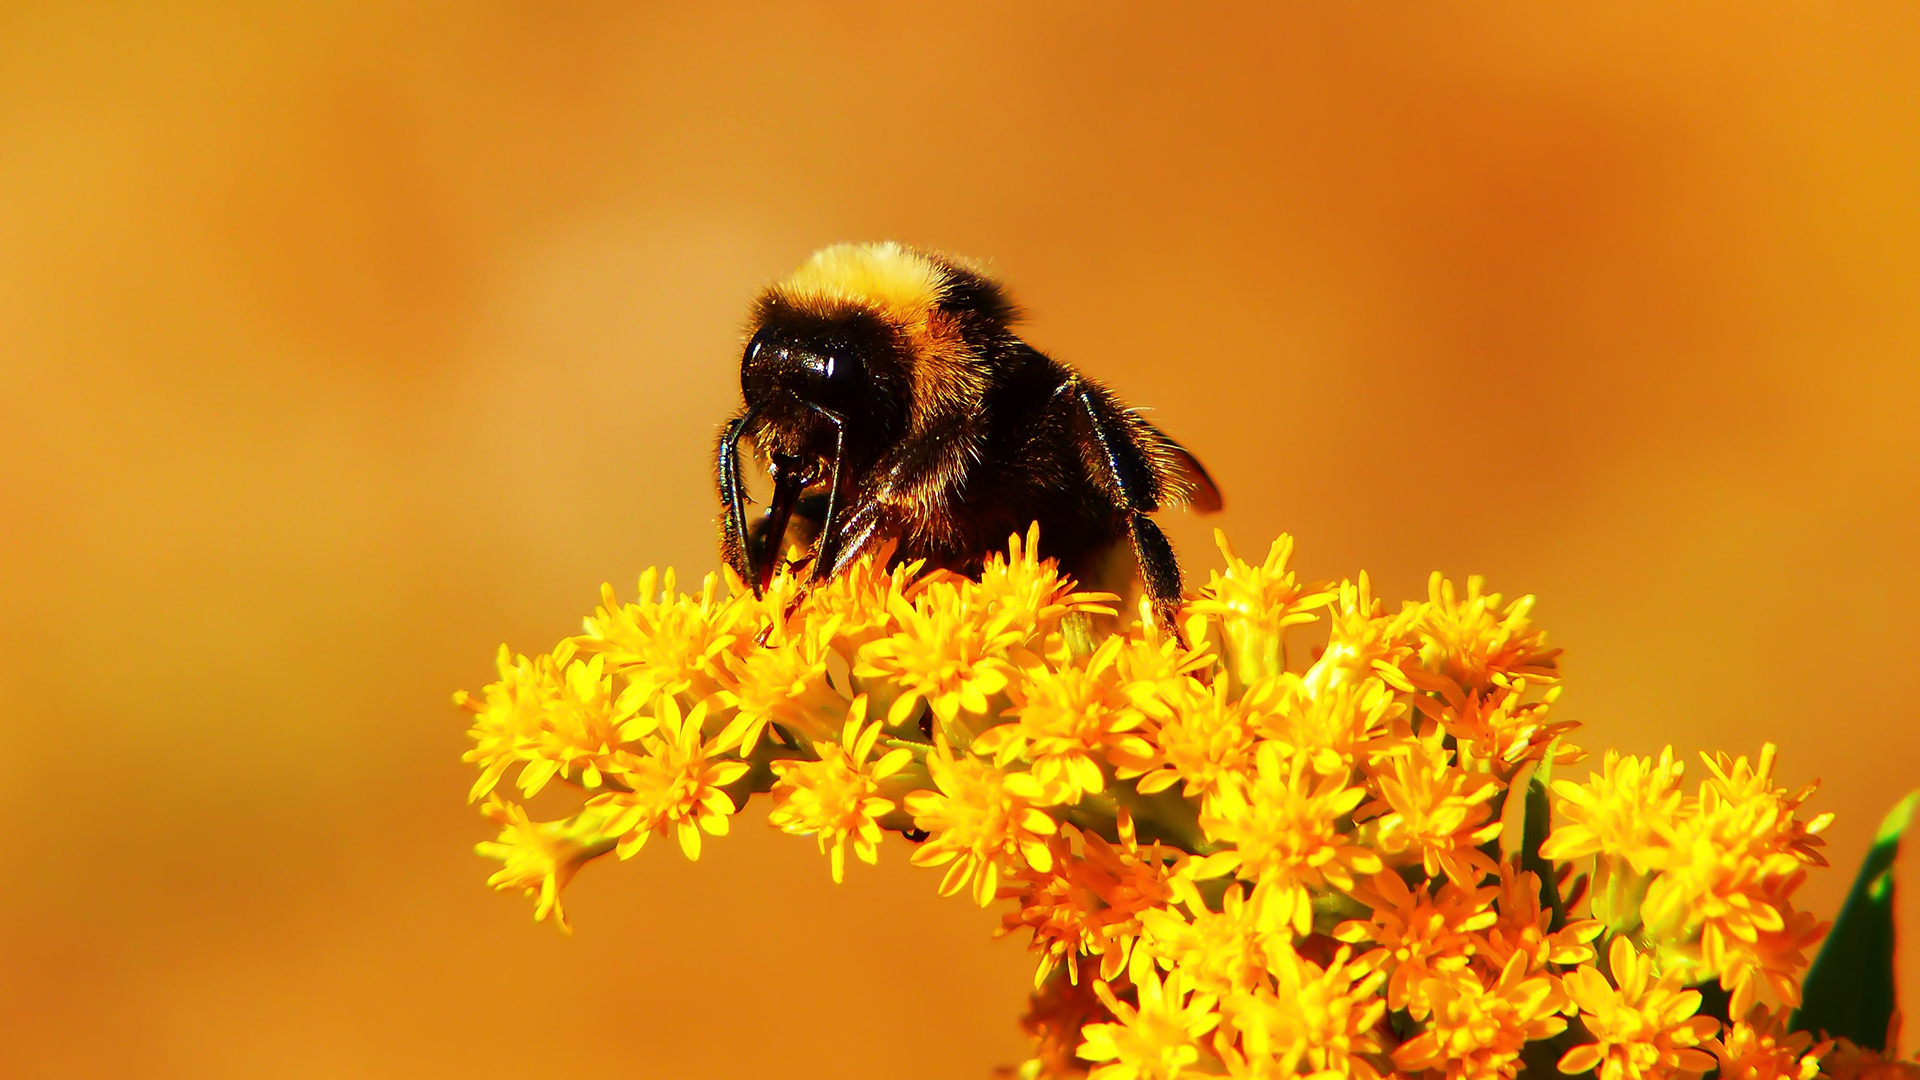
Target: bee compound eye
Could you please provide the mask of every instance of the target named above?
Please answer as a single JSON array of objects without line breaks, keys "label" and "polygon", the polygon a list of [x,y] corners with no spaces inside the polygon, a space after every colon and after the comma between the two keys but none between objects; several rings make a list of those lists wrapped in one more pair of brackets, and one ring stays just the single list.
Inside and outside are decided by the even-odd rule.
[{"label": "bee compound eye", "polygon": [[844,395],[865,380],[865,366],[856,351],[844,349],[837,349],[824,355],[820,370],[824,383],[837,394]]}]

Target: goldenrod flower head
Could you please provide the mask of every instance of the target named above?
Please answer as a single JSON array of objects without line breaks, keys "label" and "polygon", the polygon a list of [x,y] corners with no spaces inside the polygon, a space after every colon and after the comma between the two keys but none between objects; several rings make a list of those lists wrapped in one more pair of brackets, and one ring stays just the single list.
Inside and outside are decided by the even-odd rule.
[{"label": "goldenrod flower head", "polygon": [[1532,628],[1528,616],[1535,598],[1525,595],[1502,607],[1500,593],[1484,594],[1484,579],[1470,576],[1465,597],[1459,596],[1453,583],[1436,571],[1429,579],[1429,597],[1417,630],[1422,640],[1418,653],[1425,670],[1467,692],[1489,689],[1523,677],[1540,686],[1557,680],[1557,649],[1546,647],[1544,632]]},{"label": "goldenrod flower head", "polygon": [[498,658],[502,679],[486,689],[486,703],[478,706],[464,694],[455,700],[478,713],[470,735],[479,743],[465,758],[484,763],[481,781],[470,791],[470,799],[487,793],[515,762],[523,765],[516,782],[527,797],[537,794],[556,775],[571,778],[577,771],[585,787],[600,787],[604,768],[627,735],[622,730],[636,723],[614,699],[612,679],[604,670],[604,658],[572,659],[572,650],[565,645],[554,654],[529,662],[522,656],[509,665],[504,648]]},{"label": "goldenrod flower head", "polygon": [[1375,758],[1370,769],[1380,794],[1357,811],[1360,819],[1376,819],[1377,841],[1383,854],[1416,856],[1429,876],[1445,875],[1463,886],[1475,886],[1497,871],[1493,859],[1481,847],[1499,836],[1503,827],[1488,804],[1502,789],[1494,777],[1456,768],[1436,732],[1433,737],[1402,742]]},{"label": "goldenrod flower head", "polygon": [[1162,979],[1151,965],[1135,965],[1132,973],[1139,1004],[1119,1000],[1105,982],[1096,982],[1093,989],[1117,1021],[1086,1025],[1078,1055],[1090,1061],[1106,1063],[1093,1070],[1088,1080],[1171,1080],[1200,1061],[1203,1051],[1202,1039],[1220,1023],[1214,995],[1194,991],[1185,975],[1177,970]]},{"label": "goldenrod flower head", "polygon": [[1231,1075],[1288,1076],[1303,1072],[1316,1077],[1352,1077],[1358,1080],[1373,1080],[1380,1075],[1373,1061],[1383,1052],[1376,1030],[1389,1005],[1378,993],[1385,976],[1363,964],[1351,963],[1349,948],[1340,947],[1325,968],[1299,955],[1289,944],[1274,949],[1271,961],[1272,989],[1263,986],[1250,994],[1237,994],[1222,1000],[1223,1038],[1230,1028],[1238,1043],[1223,1050]]},{"label": "goldenrod flower head", "polygon": [[1112,636],[1083,665],[1071,662],[1058,667],[1036,665],[1025,670],[1012,686],[1015,722],[991,727],[974,742],[972,751],[991,756],[1003,767],[1016,760],[1029,761],[1034,779],[1049,792],[1048,802],[1077,803],[1085,795],[1099,794],[1106,786],[1101,764],[1116,750],[1124,760],[1151,753],[1151,745],[1134,732],[1145,721],[1120,682],[1115,665],[1125,639]]},{"label": "goldenrod flower head", "polygon": [[913,601],[895,595],[888,600],[899,630],[862,648],[853,675],[891,680],[901,691],[890,707],[886,723],[897,728],[907,722],[923,699],[944,731],[952,732],[962,712],[981,719],[996,711],[992,701],[1001,698],[1015,671],[1006,654],[1023,639],[1011,612],[989,613],[972,604],[968,588],[941,582],[919,591]]},{"label": "goldenrod flower head", "polygon": [[703,701],[684,716],[676,702],[669,697],[657,700],[657,732],[641,739],[645,754],[624,752],[616,757],[616,768],[628,790],[600,795],[589,801],[589,807],[610,807],[607,832],[621,837],[616,851],[623,860],[638,851],[652,835],[673,832],[689,860],[699,859],[702,830],[713,835],[726,835],[735,804],[724,788],[741,779],[751,767],[745,762],[727,759],[717,743],[702,738],[707,708]]},{"label": "goldenrod flower head", "polygon": [[568,662],[535,740],[534,757],[523,769],[517,783],[529,797],[537,793],[553,775],[571,776],[574,768],[579,767],[585,788],[600,787],[602,768],[622,743],[653,727],[651,718],[628,714],[623,703],[615,704],[612,677],[604,672],[604,656],[593,656],[590,660]]},{"label": "goldenrod flower head", "polygon": [[[1813,789],[1778,786],[1771,744],[1754,759],[1710,755],[1697,793],[1682,791],[1675,759],[1607,756],[1591,780],[1555,782],[1547,831],[1521,783],[1582,759],[1571,721],[1554,719],[1558,653],[1529,621],[1530,597],[1508,604],[1470,578],[1463,593],[1436,575],[1425,598],[1389,616],[1364,573],[1333,588],[1299,581],[1284,536],[1257,566],[1233,556],[1186,607],[1124,623],[1042,558],[1031,530],[985,561],[977,580],[875,552],[819,583],[796,550],[758,594],[724,571],[682,596],[670,571],[643,574],[635,603],[619,604],[608,587],[583,633],[536,657],[499,651],[495,682],[455,701],[470,712],[476,800],[510,780],[526,793],[574,792],[575,814],[543,823],[496,796],[483,807],[499,832],[477,849],[500,864],[490,883],[529,895],[536,916],[566,926],[560,893],[584,862],[671,833],[690,858],[757,792],[771,793],[771,826],[815,839],[837,881],[852,856],[872,864],[886,829],[919,843],[911,862],[944,868],[939,890],[1011,902],[999,932],[1027,931],[1037,957],[1032,1058],[1008,1074],[1025,1080],[1223,1075],[1244,1078],[1506,1080],[1528,1064],[1598,1069],[1602,1080],[1683,1077],[1716,1060],[1728,1080],[1813,1080],[1818,1048],[1751,1003],[1763,987],[1789,1005],[1824,926],[1794,904],[1831,815],[1804,816]],[[1834,1080],[1920,1080],[1920,1069],[1843,1044],[1825,1059]],[[1716,1039],[1691,986],[1717,979],[1741,1020]],[[1325,648],[1288,648],[1328,608]],[[1501,854],[1502,817],[1527,822],[1516,851]]]},{"label": "goldenrod flower head", "polygon": [[1565,780],[1554,780],[1555,812],[1561,822],[1542,845],[1541,856],[1561,862],[1601,853],[1627,860],[1641,875],[1663,863],[1667,849],[1662,837],[1670,832],[1684,801],[1679,786],[1685,765],[1674,760],[1670,745],[1655,759],[1606,753],[1600,773],[1583,784]]},{"label": "goldenrod flower head", "polygon": [[836,634],[839,619],[830,616],[787,635],[779,644],[753,649],[744,656],[729,658],[738,685],[715,696],[717,704],[736,708],[735,716],[721,737],[720,744],[743,755],[752,755],[769,723],[780,725],[810,740],[830,739],[847,717],[850,701],[828,681],[830,645]]},{"label": "goldenrod flower head", "polygon": [[1356,874],[1376,874],[1383,866],[1376,852],[1359,845],[1344,829],[1353,810],[1365,796],[1364,788],[1348,785],[1346,773],[1322,777],[1310,771],[1310,754],[1287,754],[1278,743],[1264,743],[1257,752],[1254,779],[1217,801],[1212,812],[1202,814],[1201,822],[1211,836],[1236,847],[1198,861],[1192,871],[1194,878],[1205,878],[1229,872],[1255,884],[1252,899],[1269,929],[1288,925],[1304,936],[1311,924],[1311,890],[1332,887],[1350,891]]},{"label": "goldenrod flower head", "polygon": [[1189,613],[1210,618],[1223,634],[1226,669],[1237,688],[1286,670],[1285,633],[1290,627],[1316,621],[1318,609],[1325,607],[1333,595],[1328,585],[1301,586],[1295,572],[1286,567],[1293,551],[1293,538],[1283,535],[1274,541],[1263,564],[1253,565],[1235,556],[1223,532],[1215,530],[1215,540],[1227,562],[1225,570],[1213,572],[1207,585],[1187,607]]},{"label": "goldenrod flower head", "polygon": [[1548,721],[1547,715],[1562,688],[1551,685],[1538,700],[1527,700],[1527,682],[1523,677],[1498,688],[1457,694],[1450,682],[1442,687],[1442,699],[1420,698],[1416,704],[1458,742],[1462,764],[1470,762],[1508,782],[1527,764],[1551,758],[1554,765],[1569,764],[1584,758],[1584,752],[1562,738],[1580,725],[1575,721]]},{"label": "goldenrod flower head", "polygon": [[1525,957],[1528,972],[1542,972],[1551,964],[1563,967],[1591,963],[1596,955],[1590,943],[1604,931],[1604,925],[1597,919],[1573,919],[1557,930],[1550,930],[1551,913],[1542,906],[1540,875],[1521,870],[1517,862],[1507,861],[1500,868],[1501,877],[1494,908],[1496,917],[1485,929],[1480,941],[1482,959],[1498,970],[1517,954]]},{"label": "goldenrod flower head", "polygon": [[[1291,951],[1291,927],[1277,933],[1263,926],[1253,905],[1247,902],[1245,886],[1235,884],[1226,890],[1221,911],[1212,911],[1201,903],[1197,892],[1188,891],[1190,916],[1173,906],[1145,910],[1140,917],[1142,932],[1140,947],[1166,970],[1184,970],[1197,988],[1222,995],[1252,990],[1267,980],[1270,950],[1279,946]],[[1281,936],[1288,941],[1275,946]]]},{"label": "goldenrod flower head", "polygon": [[1347,921],[1336,928],[1334,936],[1345,943],[1370,943],[1378,947],[1364,954],[1367,963],[1386,976],[1386,1004],[1394,1010],[1407,1010],[1417,1020],[1429,1014],[1431,1005],[1420,995],[1425,985],[1436,977],[1443,981],[1464,970],[1484,944],[1479,933],[1495,925],[1497,916],[1490,906],[1498,888],[1470,889],[1448,880],[1434,896],[1426,882],[1412,889],[1394,872],[1377,873],[1355,897],[1373,908],[1371,919]]},{"label": "goldenrod flower head", "polygon": [[1246,780],[1257,738],[1244,704],[1230,699],[1226,680],[1216,680],[1210,687],[1187,675],[1165,682],[1152,697],[1142,699],[1142,709],[1158,720],[1150,746],[1131,742],[1116,746],[1111,754],[1119,779],[1136,778],[1140,794],[1153,795],[1181,783],[1183,794],[1209,810],[1217,808],[1218,801]]},{"label": "goldenrod flower head", "polygon": [[1043,955],[1035,977],[1038,986],[1065,962],[1069,977],[1079,977],[1075,956],[1098,960],[1098,978],[1114,980],[1124,967],[1142,930],[1142,916],[1163,911],[1173,895],[1166,857],[1158,845],[1140,847],[1130,815],[1122,809],[1118,821],[1119,843],[1110,843],[1099,836],[1066,825],[1051,844],[1053,859],[1049,869],[1020,868],[999,895],[1017,900],[1020,908],[1006,915],[996,937],[1024,927],[1032,932],[1032,950]]},{"label": "goldenrod flower head", "polygon": [[864,695],[851,705],[838,742],[829,740],[813,743],[817,761],[777,760],[769,763],[775,777],[769,823],[790,835],[814,835],[822,852],[830,856],[831,875],[836,883],[843,880],[847,845],[850,841],[856,856],[870,865],[875,864],[882,831],[877,821],[895,809],[894,801],[880,795],[880,782],[908,765],[913,755],[905,748],[892,749],[876,761],[868,761],[882,733],[882,722],[865,723],[866,701]]},{"label": "goldenrod flower head", "polygon": [[832,621],[831,644],[846,657],[853,657],[861,647],[893,630],[892,601],[909,598],[913,590],[947,578],[944,574],[922,575],[923,561],[916,560],[896,565],[888,564],[891,545],[881,551],[863,556],[838,575],[814,586],[801,601],[795,616],[805,625],[816,626]]},{"label": "goldenrod flower head", "polygon": [[1409,710],[1389,684],[1372,675],[1340,680],[1314,691],[1305,680],[1288,672],[1250,687],[1242,699],[1243,708],[1255,717],[1261,735],[1309,755],[1314,770],[1324,775],[1353,769],[1392,731],[1393,724]]},{"label": "goldenrod flower head", "polygon": [[519,889],[535,900],[534,920],[543,922],[550,914],[562,931],[571,931],[559,898],[561,891],[582,865],[615,846],[613,839],[602,834],[605,815],[589,811],[563,821],[534,823],[522,806],[491,797],[482,808],[485,816],[502,827],[498,839],[476,844],[477,854],[503,862],[502,868],[489,877],[488,884],[499,890]]},{"label": "goldenrod flower head", "polygon": [[1143,600],[1138,624],[1122,638],[1118,663],[1120,678],[1131,698],[1142,703],[1155,700],[1166,687],[1182,684],[1188,675],[1203,680],[1210,678],[1216,661],[1205,639],[1205,619],[1197,617],[1189,620],[1186,634],[1198,644],[1190,646],[1175,636],[1164,633],[1152,617],[1150,604]]},{"label": "goldenrod flower head", "polygon": [[608,671],[624,675],[628,684],[622,704],[629,713],[647,709],[659,694],[680,695],[687,704],[704,698],[722,686],[724,653],[737,642],[737,609],[718,596],[719,577],[714,574],[705,575],[698,595],[679,594],[674,571],[649,568],[639,576],[636,602],[620,605],[610,584],[602,584],[601,605],[585,621],[584,632],[571,640],[581,653],[604,655]]},{"label": "goldenrod flower head", "polygon": [[1744,755],[1731,759],[1727,754],[1701,755],[1710,773],[1699,788],[1698,815],[1707,820],[1723,842],[1740,844],[1767,858],[1778,872],[1791,872],[1798,867],[1785,861],[1788,856],[1800,864],[1826,866],[1826,860],[1815,849],[1826,843],[1819,835],[1833,822],[1833,813],[1824,813],[1802,823],[1795,815],[1819,788],[1817,782],[1807,784],[1795,791],[1774,787],[1772,773],[1778,748],[1766,742],[1752,765]]},{"label": "goldenrod flower head", "polygon": [[1021,1020],[1021,1026],[1034,1042],[1034,1057],[1015,1070],[1003,1070],[1002,1075],[1010,1074],[1017,1080],[1077,1080],[1087,1075],[1088,1065],[1076,1052],[1083,1040],[1083,1029],[1090,1024],[1112,1022],[1116,1019],[1094,990],[1096,978],[1086,970],[1055,974],[1031,996],[1028,1010]]},{"label": "goldenrod flower head", "polygon": [[[1830,1048],[1817,1048],[1825,1051],[1820,1057],[1820,1074],[1832,1080],[1920,1080],[1920,1061],[1896,1058],[1893,1052],[1884,1052],[1858,1045],[1846,1038],[1838,1038]],[[1897,1011],[1890,1019],[1885,1045],[1897,1048],[1900,1015]]]},{"label": "goldenrod flower head", "polygon": [[1369,576],[1363,571],[1356,582],[1342,581],[1329,606],[1329,640],[1325,649],[1303,678],[1308,692],[1314,695],[1342,682],[1372,677],[1380,678],[1399,691],[1411,692],[1416,689],[1403,670],[1416,664],[1418,639],[1415,632],[1425,610],[1411,605],[1395,616],[1385,614],[1382,602],[1372,597]]},{"label": "goldenrod flower head", "polygon": [[1656,762],[1608,755],[1602,774],[1583,785],[1555,782],[1563,823],[1541,847],[1544,857],[1560,860],[1597,855],[1593,913],[1619,932],[1637,932],[1648,943],[1661,970],[1684,974],[1691,983],[1716,978],[1733,994],[1735,1015],[1743,1013],[1764,981],[1790,1004],[1798,1001],[1798,972],[1806,966],[1804,950],[1818,940],[1825,928],[1792,907],[1791,897],[1804,879],[1804,867],[1818,863],[1818,834],[1829,818],[1800,823],[1794,813],[1812,792],[1810,788],[1791,794],[1771,786],[1772,746],[1765,747],[1756,767],[1744,759],[1708,759],[1711,776],[1690,799],[1677,790],[1681,770],[1668,751]]},{"label": "goldenrod flower head", "polygon": [[1006,772],[970,754],[956,759],[944,740],[926,762],[938,791],[916,791],[906,796],[905,806],[917,826],[931,836],[910,858],[914,866],[948,866],[940,886],[941,895],[952,895],[972,881],[976,900],[984,907],[994,898],[1003,866],[1016,869],[1023,865],[1043,873],[1051,869],[1054,861],[1047,839],[1056,832],[1056,821],[1034,805],[1041,792],[1030,774]]},{"label": "goldenrod flower head", "polygon": [[1071,847],[1079,833],[1069,825],[1051,843],[1051,865],[1043,872],[1025,865],[1011,873],[999,889],[998,898],[1015,900],[1017,907],[1003,916],[1002,926],[994,932],[997,938],[1021,929],[1030,931],[1030,949],[1042,956],[1035,973],[1036,989],[1063,966],[1071,979],[1079,976],[1079,957],[1098,958],[1102,978],[1113,979],[1126,960],[1126,943],[1116,938],[1103,917],[1108,908],[1099,895],[1095,873],[1082,868]]},{"label": "goldenrod flower head", "polygon": [[1483,983],[1471,967],[1449,978],[1431,978],[1421,992],[1431,1011],[1424,1029],[1392,1052],[1393,1063],[1401,1070],[1432,1070],[1448,1080],[1491,1080],[1516,1076],[1521,1052],[1527,1042],[1549,1038],[1564,1030],[1567,1022],[1557,1015],[1557,994],[1551,976],[1527,976],[1524,959],[1516,955],[1491,983]]},{"label": "goldenrod flower head", "polygon": [[523,655],[514,656],[504,643],[499,649],[496,662],[499,679],[484,688],[482,699],[477,700],[465,690],[455,693],[454,704],[475,714],[469,736],[478,744],[463,755],[463,761],[477,763],[483,772],[468,794],[470,803],[489,793],[511,766],[530,759],[544,722],[549,704],[559,693],[554,657],[546,655],[531,659]]},{"label": "goldenrod flower head", "polygon": [[1776,877],[1762,876],[1752,863],[1744,863],[1738,853],[1716,851],[1698,839],[1683,849],[1691,858],[1653,879],[1642,904],[1643,933],[1654,946],[1661,969],[1685,974],[1690,983],[1716,978],[1732,995],[1732,1011],[1739,1012],[1753,1004],[1761,982],[1765,982],[1784,1003],[1798,1005],[1800,993],[1799,973],[1808,965],[1807,951],[1824,936],[1829,926],[1792,907],[1791,895],[1805,879],[1803,871]]},{"label": "goldenrod flower head", "polygon": [[1812,1047],[1813,1035],[1805,1031],[1786,1032],[1787,1013],[1770,1011],[1765,1005],[1756,1005],[1743,1017],[1737,1020],[1720,1035],[1702,1043],[1718,1058],[1721,1080],[1813,1080],[1821,1071],[1821,1055],[1830,1044]]},{"label": "goldenrod flower head", "polygon": [[1003,618],[1019,635],[1019,645],[1032,644],[1057,627],[1062,618],[1071,613],[1114,615],[1114,610],[1105,604],[1118,599],[1113,593],[1075,592],[1073,580],[1060,574],[1056,563],[1038,558],[1038,523],[1030,527],[1024,541],[1017,535],[1010,539],[1008,552],[988,555],[974,588],[974,602],[983,610]]},{"label": "goldenrod flower head", "polygon": [[1597,1069],[1600,1080],[1639,1080],[1643,1078],[1703,1073],[1716,1066],[1714,1057],[1700,1046],[1719,1029],[1718,1020],[1694,1015],[1702,1002],[1700,993],[1684,989],[1676,976],[1654,977],[1651,959],[1637,952],[1625,937],[1614,937],[1608,955],[1614,986],[1593,967],[1578,967],[1564,977],[1564,989],[1580,1010],[1582,1022],[1597,1041],[1569,1049],[1557,1065],[1562,1073],[1578,1074]]}]

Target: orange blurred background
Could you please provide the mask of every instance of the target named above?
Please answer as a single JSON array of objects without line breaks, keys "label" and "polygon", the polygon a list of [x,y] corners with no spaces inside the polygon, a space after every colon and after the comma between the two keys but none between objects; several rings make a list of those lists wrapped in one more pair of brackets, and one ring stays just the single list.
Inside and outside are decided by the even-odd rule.
[{"label": "orange blurred background", "polygon": [[[12,845],[0,898],[0,1076],[20,1077],[977,1076],[1018,1057],[1029,957],[892,847],[837,888],[812,845],[762,828],[763,804],[690,866],[668,844],[584,873],[569,893],[572,939],[487,889],[453,689],[485,684],[497,642],[537,651],[574,629],[606,579],[627,595],[644,565],[713,566],[711,439],[736,397],[738,334],[749,295],[824,242],[891,237],[987,258],[1031,308],[1030,339],[1111,384],[1198,452],[1228,495],[1223,523],[1246,554],[1288,529],[1312,577],[1369,571],[1389,599],[1419,596],[1430,568],[1541,596],[1536,616],[1568,651],[1564,706],[1592,748],[1754,751],[1777,740],[1787,783],[1823,776],[1834,863],[1802,895],[1830,916],[1882,812],[1920,779],[1911,676],[1920,647],[1920,367],[1920,10],[1911,5],[1302,6],[1178,16],[1099,5],[749,7],[500,3],[185,5],[8,4],[0,14],[0,808]],[[1217,564],[1206,520],[1173,516],[1169,529],[1195,574]],[[1901,964],[1910,1012],[1920,983],[1912,949]]]}]

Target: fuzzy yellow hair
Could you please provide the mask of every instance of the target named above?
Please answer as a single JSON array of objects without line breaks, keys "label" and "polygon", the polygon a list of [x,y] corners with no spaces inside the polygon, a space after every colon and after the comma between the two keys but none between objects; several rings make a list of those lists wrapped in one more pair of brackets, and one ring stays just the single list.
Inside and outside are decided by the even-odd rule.
[{"label": "fuzzy yellow hair", "polygon": [[781,300],[801,310],[852,306],[867,307],[898,325],[922,324],[938,302],[949,280],[946,270],[926,255],[893,241],[880,243],[832,245],[815,252],[801,267],[770,291]]}]

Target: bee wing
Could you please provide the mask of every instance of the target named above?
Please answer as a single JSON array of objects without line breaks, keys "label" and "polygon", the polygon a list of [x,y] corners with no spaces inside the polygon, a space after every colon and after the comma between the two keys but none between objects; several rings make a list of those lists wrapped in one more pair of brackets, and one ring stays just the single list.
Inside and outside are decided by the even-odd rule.
[{"label": "bee wing", "polygon": [[1183,501],[1194,510],[1203,514],[1216,513],[1222,509],[1223,501],[1217,486],[1205,469],[1192,453],[1171,439],[1166,439],[1168,454],[1162,468],[1162,480],[1171,491],[1184,492]]}]

